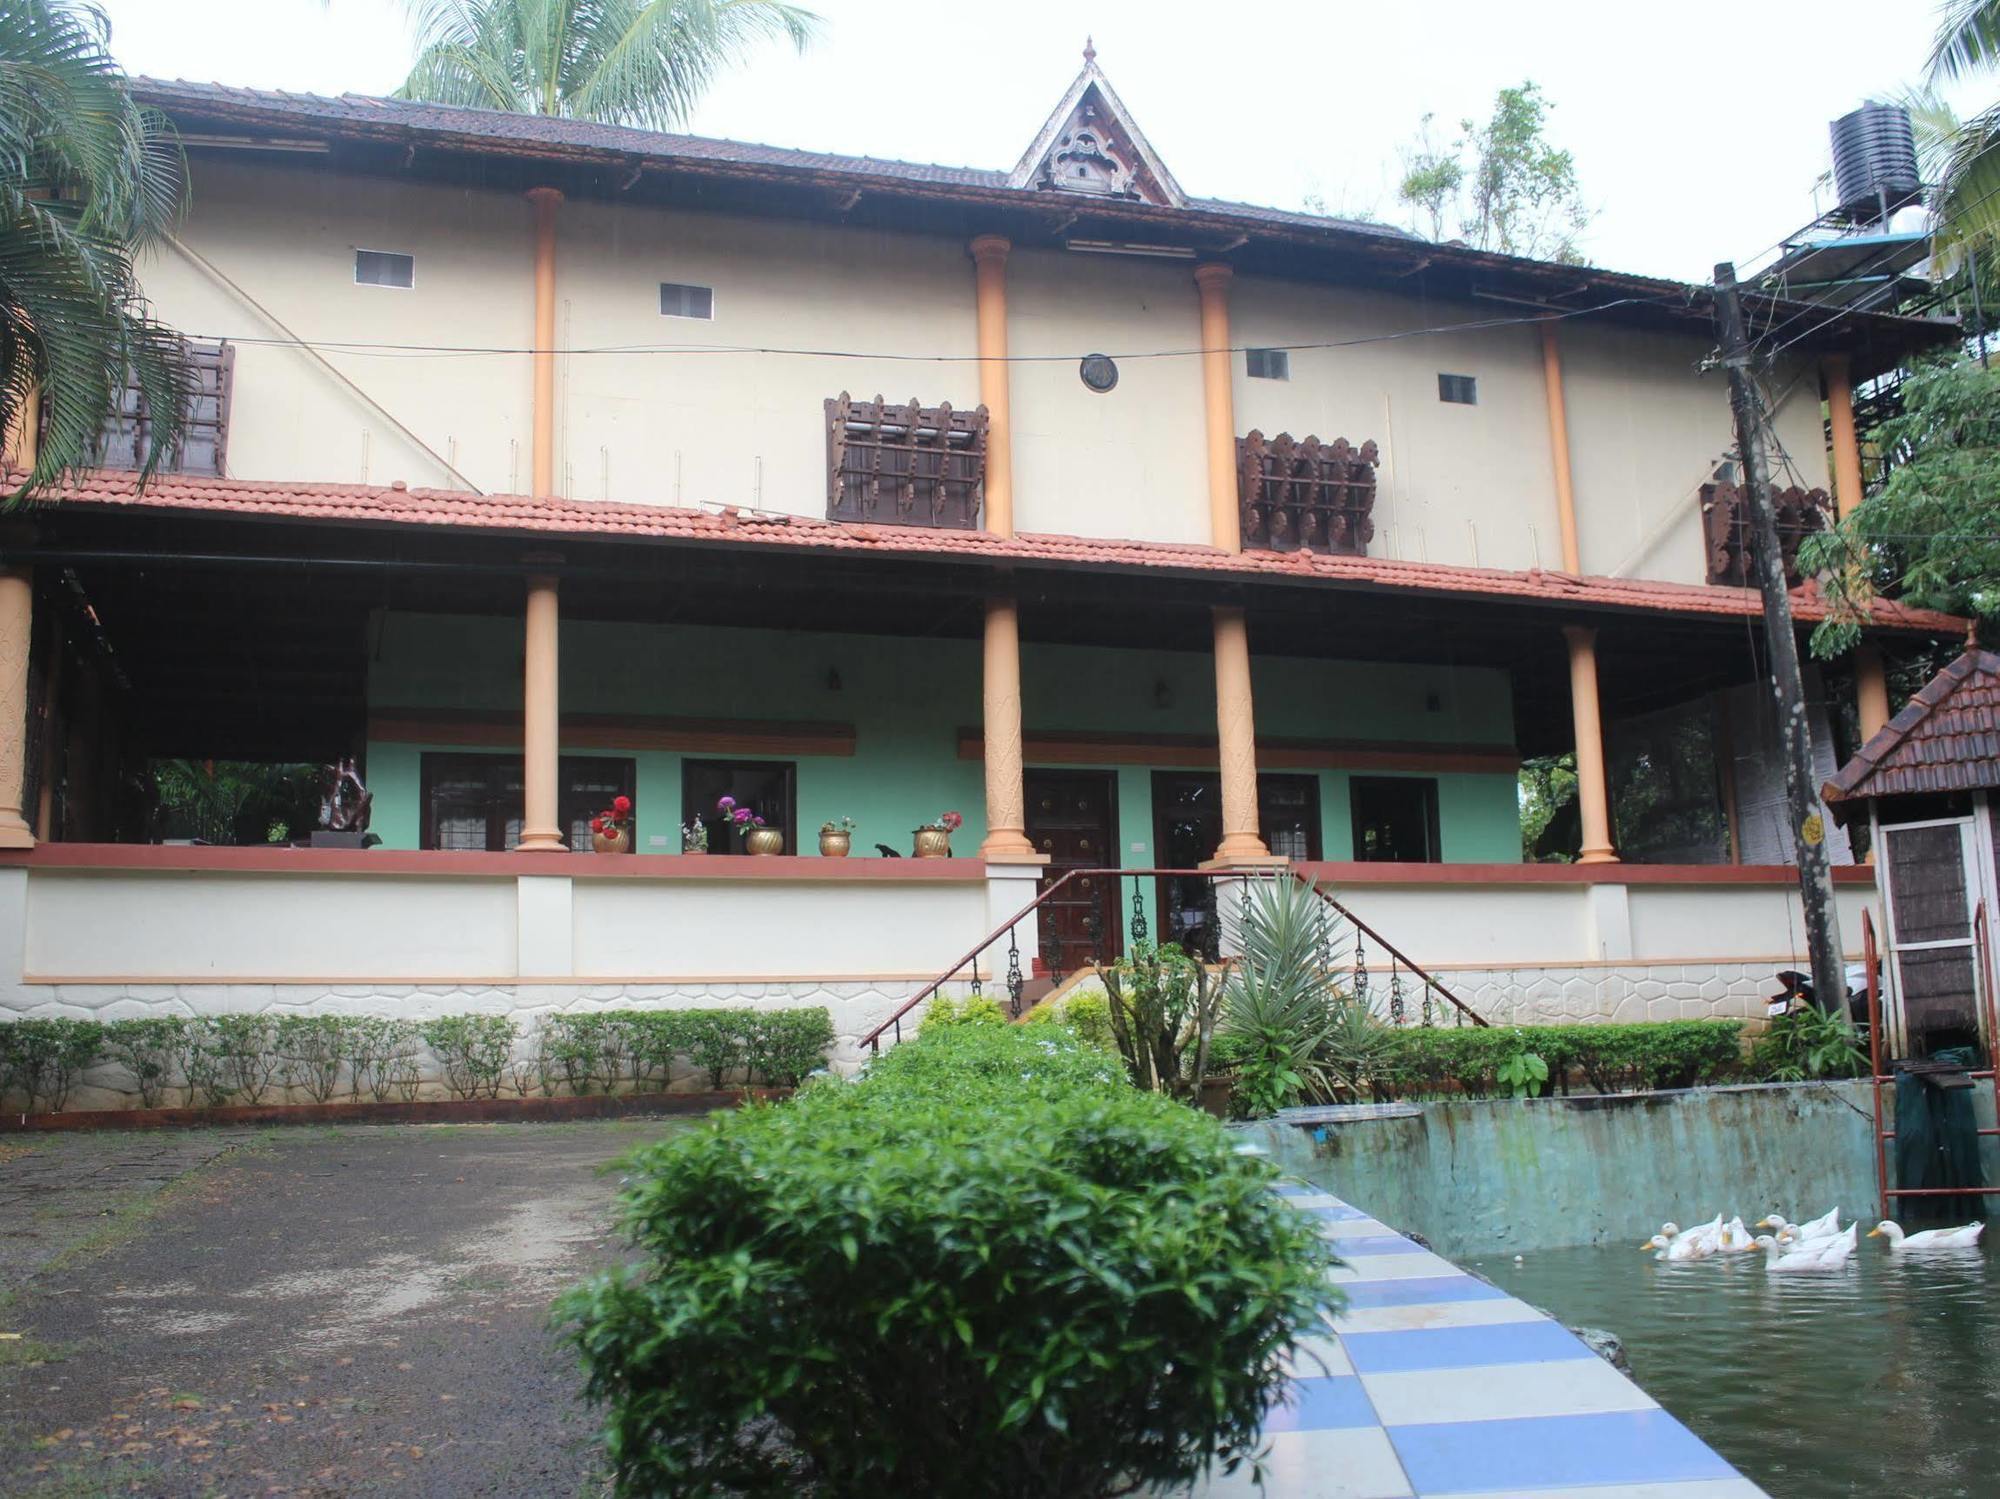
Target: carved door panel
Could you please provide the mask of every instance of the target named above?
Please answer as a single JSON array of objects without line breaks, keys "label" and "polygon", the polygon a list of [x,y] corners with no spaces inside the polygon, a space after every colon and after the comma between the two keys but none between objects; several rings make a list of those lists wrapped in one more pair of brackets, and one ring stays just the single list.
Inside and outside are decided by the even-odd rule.
[{"label": "carved door panel", "polygon": [[[1049,858],[1043,889],[1069,871],[1113,867],[1118,862],[1115,838],[1115,799],[1112,776],[1099,772],[1058,772],[1031,770],[1025,776],[1027,834],[1036,850]],[[1062,974],[1121,953],[1117,878],[1099,875],[1072,879],[1039,913],[1044,932],[1041,961]]]}]

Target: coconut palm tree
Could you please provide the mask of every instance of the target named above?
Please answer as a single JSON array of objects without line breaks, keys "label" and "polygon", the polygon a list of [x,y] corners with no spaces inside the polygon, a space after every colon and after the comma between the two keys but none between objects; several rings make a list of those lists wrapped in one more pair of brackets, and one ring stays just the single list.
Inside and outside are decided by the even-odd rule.
[{"label": "coconut palm tree", "polygon": [[575,118],[661,130],[680,128],[715,77],[755,42],[780,35],[803,49],[818,23],[815,15],[779,0],[410,0],[418,35],[418,57],[398,96],[437,103]]},{"label": "coconut palm tree", "polygon": [[95,439],[129,380],[138,386],[148,412],[150,438],[141,480],[180,439],[192,379],[179,337],[145,314],[133,268],[134,254],[170,227],[184,204],[184,163],[178,139],[164,117],[135,103],[107,49],[108,27],[101,13],[67,0],[0,0],[0,419],[11,433],[39,407],[36,462],[10,498],[19,499],[89,461]]},{"label": "coconut palm tree", "polygon": [[[2000,102],[1958,123],[1955,132],[1944,134],[1952,122],[1948,110],[1915,110],[1919,130],[1944,141],[1938,152],[1935,242],[1942,258],[1955,261],[1963,252],[1989,252],[2000,246]],[[1930,86],[1962,81],[1992,71],[2000,60],[2000,0],[1948,0],[1941,12],[1939,29],[1927,70]]]}]

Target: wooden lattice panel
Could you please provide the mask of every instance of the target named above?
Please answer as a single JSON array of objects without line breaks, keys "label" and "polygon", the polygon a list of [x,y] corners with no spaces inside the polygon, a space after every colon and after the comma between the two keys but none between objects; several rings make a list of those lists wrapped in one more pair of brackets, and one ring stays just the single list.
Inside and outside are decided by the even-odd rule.
[{"label": "wooden lattice panel", "polygon": [[[1744,587],[1757,587],[1753,531],[1750,522],[1747,494],[1735,484],[1712,483],[1703,485],[1701,495],[1708,583]],[[1827,528],[1833,507],[1826,489],[1793,486],[1773,492],[1773,501],[1787,586],[1798,586],[1797,553],[1804,539]]]},{"label": "wooden lattice panel", "polygon": [[947,404],[926,408],[914,400],[904,405],[859,401],[844,393],[826,401],[828,468],[828,519],[836,521],[977,530],[981,523],[989,416],[984,405],[963,412]]},{"label": "wooden lattice panel", "polygon": [[1374,533],[1372,510],[1376,493],[1377,445],[1372,439],[1355,448],[1343,437],[1326,444],[1316,437],[1297,439],[1286,433],[1269,440],[1256,430],[1237,441],[1242,546],[1249,549],[1286,552],[1300,550],[1364,556]]}]

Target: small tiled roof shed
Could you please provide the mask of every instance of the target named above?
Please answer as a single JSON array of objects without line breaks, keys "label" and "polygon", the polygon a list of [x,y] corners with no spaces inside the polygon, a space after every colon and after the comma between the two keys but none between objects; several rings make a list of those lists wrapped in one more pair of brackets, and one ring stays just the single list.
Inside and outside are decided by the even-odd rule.
[{"label": "small tiled roof shed", "polygon": [[2000,654],[1973,646],[1938,673],[1823,786],[1823,796],[1837,819],[1864,812],[1868,802],[1879,797],[2000,789]]}]

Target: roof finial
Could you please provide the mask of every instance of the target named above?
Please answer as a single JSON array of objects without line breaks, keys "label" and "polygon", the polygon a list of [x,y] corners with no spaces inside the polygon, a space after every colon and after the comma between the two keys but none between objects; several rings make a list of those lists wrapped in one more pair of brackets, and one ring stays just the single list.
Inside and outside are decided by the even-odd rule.
[{"label": "roof finial", "polygon": [[1094,65],[1096,56],[1092,37],[1087,34],[1086,45],[1083,51],[1083,58],[1087,67]]}]

